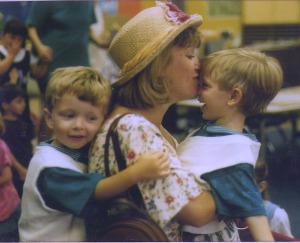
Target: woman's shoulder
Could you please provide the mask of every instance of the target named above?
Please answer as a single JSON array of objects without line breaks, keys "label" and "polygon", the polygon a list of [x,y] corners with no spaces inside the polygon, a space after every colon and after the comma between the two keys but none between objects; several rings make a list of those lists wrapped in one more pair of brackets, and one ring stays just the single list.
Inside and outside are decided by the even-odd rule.
[{"label": "woman's shoulder", "polygon": [[114,120],[120,117],[119,121],[118,122],[118,130],[120,129],[122,130],[127,128],[128,129],[141,128],[145,127],[150,128],[150,127],[155,128],[155,125],[148,120],[143,116],[138,114],[129,113],[127,114],[119,115],[119,114],[114,116],[110,118],[105,122],[106,126],[110,126]]}]

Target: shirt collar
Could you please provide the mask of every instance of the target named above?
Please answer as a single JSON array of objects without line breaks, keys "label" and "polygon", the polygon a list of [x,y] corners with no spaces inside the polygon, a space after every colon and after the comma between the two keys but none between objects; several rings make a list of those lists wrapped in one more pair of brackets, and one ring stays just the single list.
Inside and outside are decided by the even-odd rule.
[{"label": "shirt collar", "polygon": [[53,144],[53,139],[49,139],[51,140],[42,141],[44,142],[39,143],[39,146],[49,146],[57,150],[58,151],[63,153],[71,157],[73,160],[86,164],[88,163],[88,158],[89,144],[80,149],[72,149],[64,145],[61,145]]}]

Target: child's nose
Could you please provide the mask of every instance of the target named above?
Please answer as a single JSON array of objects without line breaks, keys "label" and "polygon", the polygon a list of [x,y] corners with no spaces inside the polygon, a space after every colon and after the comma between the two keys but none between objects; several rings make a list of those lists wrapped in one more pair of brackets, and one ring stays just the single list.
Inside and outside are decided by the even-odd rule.
[{"label": "child's nose", "polygon": [[84,127],[84,123],[83,119],[79,118],[75,119],[73,126],[73,127],[78,129],[79,127],[80,129]]}]

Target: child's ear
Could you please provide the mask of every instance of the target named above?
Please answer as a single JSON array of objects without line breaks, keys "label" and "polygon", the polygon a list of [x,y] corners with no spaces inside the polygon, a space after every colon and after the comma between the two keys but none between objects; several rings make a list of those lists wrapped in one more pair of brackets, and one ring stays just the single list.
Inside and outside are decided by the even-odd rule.
[{"label": "child's ear", "polygon": [[53,121],[51,112],[46,108],[44,110],[44,115],[47,126],[51,129],[53,129],[54,125],[53,127]]},{"label": "child's ear", "polygon": [[234,88],[231,92],[231,96],[229,101],[228,102],[229,105],[234,105],[240,103],[241,100],[243,95],[242,91],[238,88]]}]

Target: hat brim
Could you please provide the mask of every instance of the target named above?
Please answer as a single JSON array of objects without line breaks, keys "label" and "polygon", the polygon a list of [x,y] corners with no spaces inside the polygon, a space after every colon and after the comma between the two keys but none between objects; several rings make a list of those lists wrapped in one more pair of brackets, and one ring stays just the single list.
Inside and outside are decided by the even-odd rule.
[{"label": "hat brim", "polygon": [[190,27],[198,28],[202,23],[203,21],[202,16],[195,14],[196,15],[191,15],[190,19],[189,19],[180,25],[171,32],[166,40],[155,50],[150,55],[128,72],[127,71],[126,75],[121,77],[113,83],[112,82],[112,87],[118,87],[124,84],[130,79],[140,72],[156,58],[181,32]]}]

